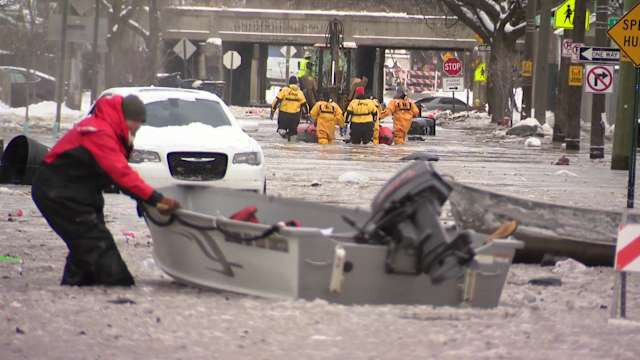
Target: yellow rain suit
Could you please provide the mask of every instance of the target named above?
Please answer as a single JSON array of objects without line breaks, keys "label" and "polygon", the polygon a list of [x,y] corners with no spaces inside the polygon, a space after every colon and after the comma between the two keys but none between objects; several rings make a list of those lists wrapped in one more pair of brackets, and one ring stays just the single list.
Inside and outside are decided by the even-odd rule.
[{"label": "yellow rain suit", "polygon": [[272,110],[276,110],[277,107],[280,112],[292,113],[296,113],[300,112],[302,108],[307,106],[306,99],[303,93],[298,86],[299,85],[291,84],[287,86],[282,88],[277,95],[272,105]]},{"label": "yellow rain suit", "polygon": [[377,99],[372,99],[376,105],[378,110],[376,120],[374,126],[374,131],[373,138],[372,142],[377,145],[379,144],[379,132],[381,117],[383,112],[381,104],[379,103]]},{"label": "yellow rain suit", "polygon": [[331,144],[335,138],[335,128],[337,124],[343,129],[345,125],[342,111],[338,105],[333,102],[317,101],[309,114],[316,124],[316,132],[319,145],[320,144]]},{"label": "yellow rain suit", "polygon": [[351,132],[350,130],[352,144],[366,144],[372,141],[375,123],[378,116],[378,108],[375,102],[370,99],[353,99],[350,103],[347,109],[347,114],[351,122]]},{"label": "yellow rain suit", "polygon": [[383,113],[383,118],[391,114],[393,115],[393,123],[394,143],[399,145],[405,143],[407,133],[410,128],[412,120],[415,117],[419,115],[419,111],[415,103],[408,99],[405,98],[401,99],[392,99]]}]

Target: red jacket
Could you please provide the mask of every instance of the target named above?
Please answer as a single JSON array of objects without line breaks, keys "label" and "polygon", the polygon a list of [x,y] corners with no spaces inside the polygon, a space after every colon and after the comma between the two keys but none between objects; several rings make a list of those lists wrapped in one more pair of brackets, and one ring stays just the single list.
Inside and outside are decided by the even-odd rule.
[{"label": "red jacket", "polygon": [[161,195],[145,182],[129,165],[127,159],[130,151],[129,140],[129,131],[122,110],[122,96],[109,96],[101,98],[97,102],[93,114],[80,122],[62,137],[49,152],[44,159],[45,166],[58,180],[53,182],[60,185],[66,184],[79,190],[85,189],[84,194],[88,194],[93,191],[99,192],[109,184],[109,178],[124,191],[141,200],[155,203],[161,199]]}]

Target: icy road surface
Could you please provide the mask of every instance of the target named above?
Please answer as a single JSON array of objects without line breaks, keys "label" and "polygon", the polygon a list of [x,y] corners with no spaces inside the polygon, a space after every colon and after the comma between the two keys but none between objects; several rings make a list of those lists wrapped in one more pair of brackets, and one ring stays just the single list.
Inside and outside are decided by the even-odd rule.
[{"label": "icy road surface", "polygon": [[[125,259],[137,280],[136,288],[71,288],[58,286],[66,252],[63,242],[49,229],[31,201],[28,187],[0,185],[0,255],[11,255],[0,262],[0,359],[598,359],[640,359],[640,325],[636,322],[608,322],[614,272],[608,268],[584,268],[570,261],[551,267],[516,265],[511,269],[499,308],[489,310],[438,308],[426,306],[341,306],[319,301],[276,301],[187,287],[174,283],[156,268],[151,257],[151,239],[144,223],[136,217],[133,200],[121,195],[107,195],[106,214],[110,228]],[[565,152],[550,145],[545,137],[541,149],[524,149],[524,138],[504,138],[481,120],[451,124],[438,130],[438,136],[399,147],[338,145],[322,147],[312,144],[288,144],[276,137],[274,122],[259,118],[265,114],[259,109],[233,109],[245,118],[242,123],[265,149],[269,193],[349,206],[367,206],[380,187],[404,164],[398,159],[414,151],[426,151],[441,157],[435,168],[463,182],[510,194],[566,204],[619,210],[625,205],[626,173],[609,171],[608,161],[590,161],[586,150],[578,154],[568,154],[570,166],[550,165]],[[629,317],[640,321],[640,276],[629,277]],[[527,284],[530,278],[553,277],[562,280],[562,286],[544,287]],[[6,144],[15,130],[0,130]],[[52,143],[48,134],[34,133],[41,141]],[[22,209],[25,215],[9,219],[9,213]]]}]

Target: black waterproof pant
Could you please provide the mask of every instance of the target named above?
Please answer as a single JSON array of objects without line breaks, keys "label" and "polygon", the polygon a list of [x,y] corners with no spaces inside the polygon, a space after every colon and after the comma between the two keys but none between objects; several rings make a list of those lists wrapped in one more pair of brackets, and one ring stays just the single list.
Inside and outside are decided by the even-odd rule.
[{"label": "black waterproof pant", "polygon": [[282,137],[290,137],[297,134],[297,129],[300,122],[301,116],[301,112],[294,113],[290,113],[279,111],[278,120],[278,130],[283,129],[287,131]]},{"label": "black waterproof pant", "polygon": [[372,122],[358,123],[352,122],[350,126],[350,142],[353,144],[367,144],[372,141],[374,132],[374,123]]},{"label": "black waterproof pant", "polygon": [[32,188],[32,198],[40,211],[50,226],[65,242],[69,251],[60,285],[83,286],[97,285],[128,286],[134,285],[134,280],[116,247],[113,237],[106,227],[103,213],[104,201],[101,193],[96,194],[97,198],[94,205],[84,204],[74,199],[56,197],[56,188],[47,187],[47,180],[39,173],[34,180]]}]

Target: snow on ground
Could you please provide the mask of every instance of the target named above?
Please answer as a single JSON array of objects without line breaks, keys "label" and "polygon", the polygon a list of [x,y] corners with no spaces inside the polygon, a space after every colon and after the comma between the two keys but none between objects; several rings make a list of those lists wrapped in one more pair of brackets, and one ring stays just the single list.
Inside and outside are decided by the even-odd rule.
[{"label": "snow on ground", "polygon": [[[67,252],[64,244],[49,228],[29,197],[29,187],[8,185],[0,189],[0,255],[18,256],[18,261],[0,262],[0,356],[3,360],[24,359],[212,359],[281,359],[285,358],[322,359],[524,359],[637,359],[640,311],[640,276],[629,276],[628,314],[632,321],[609,321],[614,270],[605,267],[587,268],[568,260],[551,267],[517,264],[510,269],[499,307],[491,310],[406,305],[344,306],[318,301],[276,301],[224,292],[198,289],[177,284],[159,271],[152,259],[152,240],[145,223],[136,216],[134,202],[124,195],[106,194],[106,221],[123,256],[138,283],[134,288],[73,288],[57,286]],[[356,146],[339,143],[321,147],[315,144],[285,142],[275,135],[275,122],[263,119],[239,120],[258,123],[259,129],[254,135],[264,149],[270,193],[345,206],[367,206],[380,187],[405,163],[398,159],[416,151],[426,151],[441,157],[435,168],[461,182],[532,199],[577,206],[620,209],[625,205],[626,173],[609,170],[607,163],[589,160],[588,147],[579,153],[565,154],[572,159],[567,171],[551,177],[558,168],[550,164],[564,152],[545,143],[535,151],[523,149],[521,144],[485,142],[496,128],[485,113],[470,113],[468,117],[458,114],[424,142],[411,141],[401,146]],[[552,277],[561,286],[534,286],[529,280]],[[348,174],[363,174],[369,179],[360,185],[341,182],[340,177],[362,178]],[[20,208],[25,215],[9,220],[8,213]],[[239,113],[251,114],[251,110],[237,109]],[[478,123],[485,127],[469,127]]]},{"label": "snow on ground", "polygon": [[[49,228],[30,199],[28,186],[6,185],[0,191],[0,255],[12,256],[0,264],[0,355],[3,360],[24,359],[249,359],[422,359],[587,359],[637,359],[640,315],[640,277],[632,273],[628,281],[628,315],[632,321],[609,321],[613,280],[616,273],[610,268],[581,266],[573,261],[563,261],[552,267],[517,264],[510,269],[499,307],[492,309],[478,309],[406,305],[346,306],[319,301],[276,301],[218,291],[203,290],[176,284],[158,269],[152,259],[152,240],[145,223],[136,216],[134,202],[124,195],[106,194],[106,221],[123,256],[138,283],[134,288],[73,288],[57,286],[67,253],[64,244]],[[577,206],[620,209],[625,206],[626,173],[609,170],[608,164],[589,159],[588,148],[579,153],[565,154],[572,159],[565,172],[552,176],[559,168],[550,164],[564,152],[543,142],[542,149],[528,150],[517,144],[483,142],[497,126],[488,124],[486,114],[469,114],[488,126],[469,129],[464,116],[438,129],[437,136],[399,146],[356,146],[339,143],[329,146],[304,143],[286,143],[275,134],[275,121],[257,120],[260,129],[253,135],[264,149],[270,193],[345,206],[367,206],[380,188],[405,163],[398,159],[418,150],[439,155],[437,170],[464,183],[532,199]],[[348,174],[364,174],[369,179],[360,185],[341,182],[339,177],[359,178]],[[535,286],[529,281],[549,277],[560,286]],[[20,208],[25,215],[10,220],[6,214]]]},{"label": "snow on ground", "polygon": [[[31,104],[28,108],[29,116],[29,127],[51,128],[55,121],[57,104],[53,101],[46,101],[35,104]],[[4,128],[11,128],[16,129],[25,127],[27,107],[12,108],[1,102],[0,103],[0,126]],[[90,105],[90,93],[84,92],[82,99],[81,110],[74,110],[69,108],[63,103],[61,109],[61,129],[69,128],[77,121],[81,119],[88,112]]]}]

